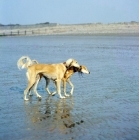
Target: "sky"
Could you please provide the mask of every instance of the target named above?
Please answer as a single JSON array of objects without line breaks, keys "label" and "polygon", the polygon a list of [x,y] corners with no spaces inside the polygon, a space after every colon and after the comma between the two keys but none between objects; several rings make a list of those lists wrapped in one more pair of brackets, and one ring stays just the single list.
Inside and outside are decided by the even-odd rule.
[{"label": "sky", "polygon": [[139,22],[139,0],[0,0],[0,23],[3,24],[22,24],[20,25],[31,24],[42,23],[46,22],[64,24],[71,24],[90,23],[99,23],[97,22],[106,23],[111,23],[137,21]]}]

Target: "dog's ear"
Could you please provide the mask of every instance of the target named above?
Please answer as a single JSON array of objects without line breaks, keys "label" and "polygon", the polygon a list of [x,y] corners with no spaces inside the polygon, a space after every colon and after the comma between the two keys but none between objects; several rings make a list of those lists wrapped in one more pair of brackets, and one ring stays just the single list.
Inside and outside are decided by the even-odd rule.
[{"label": "dog's ear", "polygon": [[73,59],[71,58],[66,61],[66,66],[67,64],[68,68],[73,61]]}]

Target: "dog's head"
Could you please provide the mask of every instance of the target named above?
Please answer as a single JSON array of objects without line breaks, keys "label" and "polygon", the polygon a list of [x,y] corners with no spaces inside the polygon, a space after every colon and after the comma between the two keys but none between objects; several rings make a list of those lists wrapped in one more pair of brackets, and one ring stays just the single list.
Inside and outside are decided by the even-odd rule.
[{"label": "dog's head", "polygon": [[87,74],[91,74],[90,73],[87,68],[87,67],[83,65],[82,64],[78,70],[78,72]]},{"label": "dog's head", "polygon": [[76,60],[69,58],[71,59],[69,59],[65,62],[67,67],[68,67],[68,68],[73,66],[74,67],[80,68],[80,66]]}]

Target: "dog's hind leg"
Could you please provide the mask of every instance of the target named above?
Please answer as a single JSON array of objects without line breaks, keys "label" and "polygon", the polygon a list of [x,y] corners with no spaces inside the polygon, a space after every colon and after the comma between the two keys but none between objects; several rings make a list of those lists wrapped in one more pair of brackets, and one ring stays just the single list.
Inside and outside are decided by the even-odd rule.
[{"label": "dog's hind leg", "polygon": [[[28,71],[27,73],[26,71],[26,75],[28,82],[30,80],[29,75]],[[32,96],[31,89],[33,88],[30,88],[29,91],[28,91],[30,96]]]},{"label": "dog's hind leg", "polygon": [[45,77],[46,83],[46,90],[50,96],[51,94],[52,96],[56,94],[56,91],[55,91],[51,93],[49,90],[48,86],[50,82],[50,79],[49,79]]},{"label": "dog's hind leg", "polygon": [[71,91],[70,92],[72,96],[73,94],[74,86],[70,80],[71,79],[67,79],[68,84],[69,83],[71,87]]},{"label": "dog's hind leg", "polygon": [[27,95],[27,94],[31,88],[32,88],[33,84],[29,82],[27,87],[24,91],[24,100],[27,100],[25,101],[30,100],[26,97]]},{"label": "dog's hind leg", "polygon": [[33,86],[29,91],[29,96],[33,96],[32,91],[31,93]]},{"label": "dog's hind leg", "polygon": [[27,87],[24,91],[24,100],[30,100],[26,97],[27,95],[27,94],[33,86],[36,80],[35,76],[31,77],[29,77],[28,82],[28,86]]},{"label": "dog's hind leg", "polygon": [[[26,76],[28,81],[30,80],[28,72],[26,72]],[[29,90],[29,95],[32,96],[31,90],[32,88]]]},{"label": "dog's hind leg", "polygon": [[38,98],[42,98],[41,97],[38,93],[37,90],[37,86],[40,80],[40,76],[38,75],[37,74],[36,84],[35,82],[34,88],[34,92]]},{"label": "dog's hind leg", "polygon": [[46,91],[49,92],[47,93],[51,95],[51,91],[50,93],[48,86],[50,82],[50,79],[49,79],[45,77],[44,77],[46,81]]}]

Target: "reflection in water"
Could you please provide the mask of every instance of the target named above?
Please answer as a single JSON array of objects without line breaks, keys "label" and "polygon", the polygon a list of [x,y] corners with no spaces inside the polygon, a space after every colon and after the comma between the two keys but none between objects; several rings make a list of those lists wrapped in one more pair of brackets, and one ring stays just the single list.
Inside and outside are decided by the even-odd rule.
[{"label": "reflection in water", "polygon": [[29,102],[31,103],[25,102],[25,109],[27,116],[27,121],[29,121],[29,125],[30,124],[36,127],[39,127],[39,129],[42,127],[47,127],[48,129],[48,130],[52,131],[56,129],[63,133],[66,133],[67,129],[71,129],[75,127],[77,125],[79,125],[85,121],[81,120],[77,122],[73,121],[76,119],[77,120],[76,116],[72,114],[72,111],[74,107],[73,99],[72,97],[67,99],[62,100],[64,99],[53,100],[55,99],[51,96],[48,96],[47,100],[46,98],[46,102],[42,103],[42,101],[37,101],[36,104]]}]

